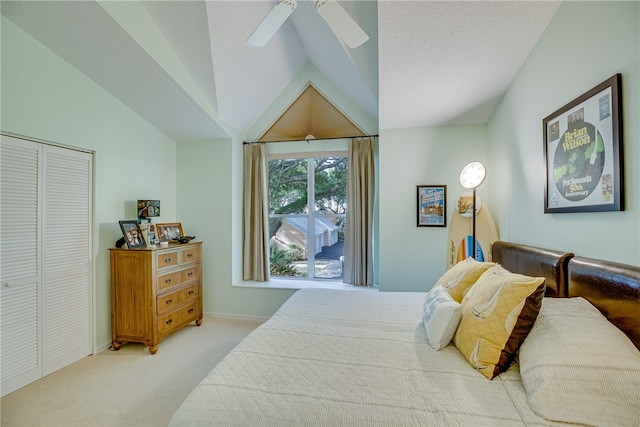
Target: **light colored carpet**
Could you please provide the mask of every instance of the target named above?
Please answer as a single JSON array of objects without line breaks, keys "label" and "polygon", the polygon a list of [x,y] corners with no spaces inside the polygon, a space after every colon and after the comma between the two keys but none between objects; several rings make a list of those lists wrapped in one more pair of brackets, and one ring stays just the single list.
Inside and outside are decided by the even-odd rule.
[{"label": "light colored carpet", "polygon": [[125,344],[118,352],[108,350],[83,359],[17,391],[1,398],[1,426],[166,426],[174,412],[191,391],[218,362],[240,341],[262,322],[255,320],[237,320],[206,317],[199,328],[192,324],[171,335],[159,344],[157,354],[151,356],[146,347],[136,343]]}]

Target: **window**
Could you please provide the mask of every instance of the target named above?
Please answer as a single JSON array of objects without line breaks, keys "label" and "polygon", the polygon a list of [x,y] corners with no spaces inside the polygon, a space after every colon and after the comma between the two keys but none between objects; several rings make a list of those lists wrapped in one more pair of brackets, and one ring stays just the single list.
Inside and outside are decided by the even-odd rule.
[{"label": "window", "polygon": [[283,277],[338,280],[342,278],[342,260],[344,240],[344,227],[346,208],[347,157],[345,152],[326,152],[328,153],[286,154],[271,156],[268,164],[269,186],[269,219],[270,273],[272,277]]}]

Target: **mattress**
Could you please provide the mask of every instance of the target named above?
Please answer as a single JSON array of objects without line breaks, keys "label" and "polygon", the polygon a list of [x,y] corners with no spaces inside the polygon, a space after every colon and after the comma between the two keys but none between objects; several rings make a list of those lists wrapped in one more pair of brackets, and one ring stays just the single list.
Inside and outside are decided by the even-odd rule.
[{"label": "mattress", "polygon": [[171,426],[321,426],[500,425],[556,425],[535,415],[528,406],[517,363],[491,381],[472,368],[452,343],[438,352],[427,344],[422,318],[422,307],[426,294],[417,292],[387,293],[383,292],[306,289],[297,292],[266,322],[250,334],[215,367],[190,394],[171,419]]}]

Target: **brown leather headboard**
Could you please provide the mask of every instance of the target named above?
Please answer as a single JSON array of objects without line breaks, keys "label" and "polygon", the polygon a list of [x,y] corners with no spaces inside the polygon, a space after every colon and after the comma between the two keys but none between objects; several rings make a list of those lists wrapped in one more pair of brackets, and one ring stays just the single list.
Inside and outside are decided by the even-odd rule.
[{"label": "brown leather headboard", "polygon": [[492,261],[498,263],[511,272],[536,277],[544,277],[546,286],[545,295],[549,297],[564,297],[566,293],[567,263],[574,254],[553,250],[549,250],[525,245],[502,241],[495,241],[491,247]]},{"label": "brown leather headboard", "polygon": [[574,257],[568,263],[568,297],[580,296],[588,300],[604,314],[608,319],[628,336],[640,350],[640,267],[581,257]]}]

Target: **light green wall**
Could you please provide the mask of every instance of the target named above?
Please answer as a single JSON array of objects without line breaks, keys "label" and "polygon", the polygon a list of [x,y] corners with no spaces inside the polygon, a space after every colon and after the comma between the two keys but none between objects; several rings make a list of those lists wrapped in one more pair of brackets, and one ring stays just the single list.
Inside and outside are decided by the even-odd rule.
[{"label": "light green wall", "polygon": [[[312,64],[307,63],[244,136],[238,134],[227,140],[182,143],[178,144],[178,216],[182,222],[185,233],[195,234],[203,242],[203,308],[205,313],[225,316],[268,317],[292,294],[292,290],[234,286],[242,283],[243,152],[242,147],[243,140],[257,140],[302,92],[310,82],[341,111],[367,133],[377,134],[377,122],[352,102],[320,73]],[[287,149],[291,149],[295,144],[287,144]]]},{"label": "light green wall", "polygon": [[178,216],[181,220],[185,234],[195,234],[197,239],[203,241],[203,309],[206,314],[253,317],[269,317],[293,292],[285,290],[233,287],[241,278],[241,265],[242,245],[241,235],[242,212],[241,183],[237,183],[239,176],[233,171],[242,170],[242,157],[234,153],[235,147],[243,145],[241,140],[226,140],[180,143],[178,147]]},{"label": "light green wall", "polygon": [[110,329],[109,249],[121,235],[118,220],[136,218],[135,201],[140,198],[161,199],[162,219],[173,222],[176,218],[176,143],[11,22],[2,15],[1,28],[1,127],[3,131],[94,151],[94,238],[93,245],[95,264],[95,349],[105,348],[111,342]]},{"label": "light green wall", "polygon": [[[640,181],[635,165],[640,164],[639,123],[640,118],[639,17],[638,2],[565,2],[532,53],[487,126],[454,127],[386,130],[380,132],[379,151],[378,280],[381,291],[428,290],[446,268],[446,228],[416,227],[416,186],[420,184],[447,184],[449,220],[462,189],[457,176],[468,161],[481,160],[489,167],[488,180],[477,191],[496,219],[501,239],[573,251],[583,255],[638,264],[640,260]],[[83,148],[95,150],[95,238],[96,347],[110,343],[109,274],[108,249],[119,236],[117,220],[134,217],[133,201],[141,197],[161,199],[164,221],[181,220],[186,231],[204,241],[204,309],[206,313],[262,317],[271,315],[292,291],[232,287],[241,281],[242,236],[242,135],[233,135],[231,139],[177,144],[3,17],[2,22],[2,130]],[[542,214],[543,181],[541,121],[546,115],[617,72],[623,73],[625,170],[627,209],[624,213]],[[305,82],[316,77],[314,67],[307,67],[244,138],[258,135],[292,101]],[[347,103],[341,104],[339,92],[322,81],[319,85],[324,93],[369,133],[376,133],[375,122]]]},{"label": "light green wall", "polygon": [[[427,291],[446,270],[447,238],[449,227],[417,227],[417,185],[447,185],[447,224],[454,213],[458,197],[466,191],[459,182],[460,171],[469,161],[487,162],[486,150],[487,140],[485,126],[459,126],[454,127],[423,128],[386,130],[380,132],[379,151],[380,172],[379,181],[379,236],[378,283],[381,291]],[[478,196],[490,207],[492,203],[487,196],[487,188],[483,185],[477,191]]]},{"label": "light green wall", "polygon": [[[613,260],[640,265],[640,178],[636,165],[640,164],[639,117],[640,87],[639,54],[640,2],[564,2],[504,97],[487,126],[385,130],[380,131],[380,165],[379,214],[380,228],[379,285],[381,290],[428,290],[446,268],[446,229],[415,227],[415,185],[420,184],[447,184],[449,220],[458,196],[463,190],[458,179],[461,168],[470,160],[482,160],[488,167],[487,181],[478,189],[478,194],[491,210],[501,239],[543,247],[571,251],[584,256]],[[542,118],[616,73],[623,73],[624,142],[626,210],[622,212],[544,215],[543,210],[544,167],[542,149]]]},{"label": "light green wall", "polygon": [[[640,2],[570,2],[563,3],[497,109],[488,126],[489,153],[487,186],[490,191],[493,211],[502,237],[508,240],[543,247],[571,251],[579,255],[640,265],[640,178],[637,167],[640,163],[639,123],[640,79],[639,65],[640,41]],[[616,73],[622,73],[623,121],[623,140],[626,194],[626,210],[622,212],[543,214],[544,176],[542,129],[542,119]]]}]

